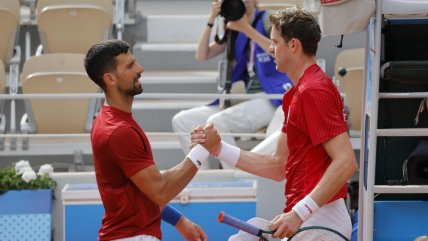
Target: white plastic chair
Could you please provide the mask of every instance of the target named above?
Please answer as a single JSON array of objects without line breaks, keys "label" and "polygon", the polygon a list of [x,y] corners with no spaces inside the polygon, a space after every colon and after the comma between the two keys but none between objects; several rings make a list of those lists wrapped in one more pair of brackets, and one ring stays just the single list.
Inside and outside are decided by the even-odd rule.
[{"label": "white plastic chair", "polygon": [[[10,93],[16,93],[18,86],[19,67],[20,61],[20,51],[19,47],[15,47],[19,24],[20,24],[20,3],[16,0],[0,0],[0,60],[1,64],[0,68],[2,73],[0,77],[0,93],[5,93],[6,79],[5,68],[9,68],[9,78],[11,81]],[[15,123],[15,100],[11,100],[10,117],[9,115],[10,125],[10,132],[14,134],[16,130]],[[6,101],[0,100],[0,132],[5,133],[6,118],[3,109],[5,102]],[[11,149],[16,149],[16,138],[11,138]],[[3,138],[0,142],[0,151],[4,148]],[[13,57],[15,48],[17,52]]]},{"label": "white plastic chair", "polygon": [[[34,56],[25,62],[22,73],[22,90],[23,94],[60,93],[97,93],[99,88],[87,75],[83,65],[84,55],[80,54],[64,53],[66,54],[46,54],[39,56]],[[95,112],[96,106],[95,107],[96,100],[93,100],[89,99],[75,99],[71,100],[63,99],[30,99],[25,101],[25,106],[27,115],[21,120],[21,131],[24,133],[31,133],[48,134],[57,133],[61,134],[89,132]]]},{"label": "white plastic chair", "polygon": [[0,33],[2,37],[0,37],[0,60],[7,66],[13,54],[14,46],[20,19],[20,6],[19,1],[15,0],[0,0]]},{"label": "white plastic chair", "polygon": [[[91,46],[103,40],[108,39],[111,33],[113,18],[113,6],[112,1],[104,0],[38,0],[36,10],[37,24],[42,45],[43,53],[86,53]],[[39,49],[37,52],[40,53]]]},{"label": "white plastic chair", "polygon": [[[364,68],[365,52],[364,48],[358,48],[354,49],[349,49],[341,51],[336,57],[334,78],[338,81],[339,85],[339,91],[345,94],[345,104],[349,107],[350,111],[350,115],[349,119],[350,123],[350,131],[358,132],[361,130],[362,100],[363,89],[364,75]],[[337,72],[341,68],[346,69],[346,73],[343,77]]]}]

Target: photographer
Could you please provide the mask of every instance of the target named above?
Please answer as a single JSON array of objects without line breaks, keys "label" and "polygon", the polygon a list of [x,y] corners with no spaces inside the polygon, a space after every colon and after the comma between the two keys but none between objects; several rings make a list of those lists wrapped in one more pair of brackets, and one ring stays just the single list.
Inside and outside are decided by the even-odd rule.
[{"label": "photographer", "polygon": [[[232,93],[237,93],[238,86],[247,93],[258,93],[263,92],[271,94],[282,94],[293,85],[286,75],[276,71],[273,58],[267,53],[270,43],[269,35],[270,29],[267,11],[258,11],[256,0],[216,0],[212,4],[211,11],[207,24],[200,38],[195,56],[197,60],[202,61],[208,60],[225,52],[228,47],[228,43],[210,42],[212,29],[216,18],[220,13],[227,20],[229,16],[224,16],[227,12],[231,14],[240,12],[225,8],[244,3],[244,15],[236,20],[229,20],[225,25],[226,29],[235,30],[238,34],[229,34],[228,38],[232,38],[232,51],[234,59],[234,66],[231,70]],[[253,99],[235,104],[224,110],[218,100],[207,106],[202,106],[182,111],[173,117],[172,126],[174,131],[190,133],[195,126],[207,123],[213,123],[220,133],[241,132],[255,132],[269,124],[277,108],[281,104],[281,100]],[[183,150],[187,153],[189,149],[190,140],[188,136],[180,136],[179,140]],[[235,146],[234,137],[223,137],[223,140]],[[222,163],[222,168],[229,168],[226,164]]]}]

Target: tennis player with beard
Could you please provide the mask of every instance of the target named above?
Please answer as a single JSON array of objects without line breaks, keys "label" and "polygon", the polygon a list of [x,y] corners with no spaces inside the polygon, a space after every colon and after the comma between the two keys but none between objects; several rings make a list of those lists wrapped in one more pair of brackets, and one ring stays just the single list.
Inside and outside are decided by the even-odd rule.
[{"label": "tennis player with beard", "polygon": [[[105,211],[98,237],[99,240],[158,241],[162,239],[160,227],[161,218],[171,224],[189,241],[206,241],[207,237],[200,227],[193,223],[167,204],[172,199],[186,186],[209,155],[207,150],[199,144],[195,147],[180,164],[162,173],[158,169],[154,162],[150,144],[144,132],[133,119],[131,109],[134,96],[142,93],[143,89],[139,80],[144,70],[136,61],[130,50],[129,44],[120,40],[110,40],[93,46],[87,53],[84,65],[89,76],[104,92],[106,101],[93,124],[91,132],[91,140],[94,159],[94,164],[97,183]],[[213,128],[209,127],[206,132],[216,132]]]}]

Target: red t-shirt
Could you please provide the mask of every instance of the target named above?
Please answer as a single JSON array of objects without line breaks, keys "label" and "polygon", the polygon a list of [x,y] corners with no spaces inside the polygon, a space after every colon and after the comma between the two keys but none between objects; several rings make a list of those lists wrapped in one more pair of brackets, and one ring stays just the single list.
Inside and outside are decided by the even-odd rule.
[{"label": "red t-shirt", "polygon": [[[323,175],[331,162],[331,159],[321,144],[346,131],[346,122],[344,114],[344,108],[339,93],[329,77],[322,71],[318,65],[315,64],[306,69],[298,84],[288,91],[283,98],[283,108],[285,115],[285,119],[282,131],[287,134],[287,142],[289,153],[285,172],[287,183],[286,181],[285,194],[287,202],[284,212],[289,212],[294,205],[312,191]],[[348,191],[345,184],[329,202],[346,197]]]},{"label": "red t-shirt", "polygon": [[145,134],[132,117],[132,114],[120,110],[110,106],[103,106],[92,127],[91,138],[96,178],[99,190],[105,211],[102,221],[102,225],[99,231],[99,240],[109,240],[130,237],[144,234],[154,236],[161,239],[160,223],[161,219],[160,209],[158,205],[150,200],[129,178],[145,168],[154,164],[151,148],[150,144]]}]

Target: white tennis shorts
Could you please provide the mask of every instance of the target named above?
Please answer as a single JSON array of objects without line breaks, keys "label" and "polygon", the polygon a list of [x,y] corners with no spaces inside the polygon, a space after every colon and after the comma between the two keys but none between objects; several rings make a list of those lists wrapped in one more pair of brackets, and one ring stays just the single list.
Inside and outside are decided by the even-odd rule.
[{"label": "white tennis shorts", "polygon": [[[302,224],[302,227],[313,226],[324,226],[335,230],[339,232],[345,236],[350,239],[352,232],[352,225],[351,221],[350,216],[346,207],[344,199],[343,198],[327,204],[323,206],[311,217]],[[287,241],[286,237],[283,241]],[[307,241],[312,241],[311,239]]]},{"label": "white tennis shorts", "polygon": [[129,237],[130,238],[117,239],[114,241],[160,241],[159,239],[153,236],[149,235],[137,235],[139,236]]}]

